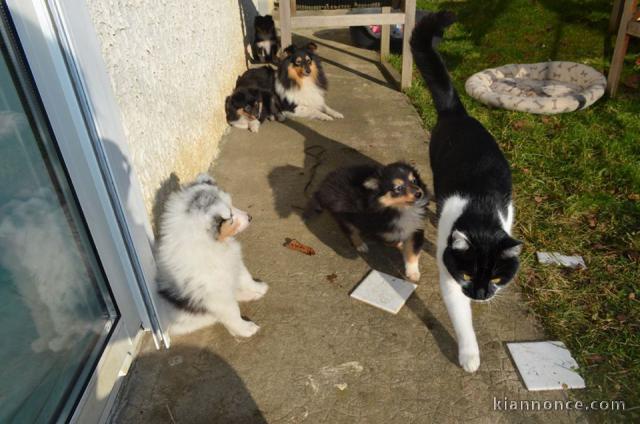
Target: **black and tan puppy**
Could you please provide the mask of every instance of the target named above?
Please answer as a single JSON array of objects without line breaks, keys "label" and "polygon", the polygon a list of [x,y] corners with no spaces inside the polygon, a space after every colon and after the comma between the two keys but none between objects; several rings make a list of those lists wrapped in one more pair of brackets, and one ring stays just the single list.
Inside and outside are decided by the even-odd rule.
[{"label": "black and tan puppy", "polygon": [[266,119],[276,119],[283,120],[284,118],[279,111],[277,97],[274,92],[275,72],[271,67],[261,67],[248,70],[237,79],[236,86],[232,95],[227,97],[225,101],[226,116],[229,124],[240,129],[248,129],[253,132],[257,132],[262,122]]},{"label": "black and tan puppy", "polygon": [[282,109],[285,114],[297,117],[325,120],[342,119],[343,115],[339,112],[329,107],[325,101],[325,95],[328,88],[328,82],[319,58],[316,54],[317,47],[315,43],[310,42],[305,46],[300,48],[292,45],[285,49],[278,66],[278,73],[275,84],[275,89]]},{"label": "black and tan puppy", "polygon": [[274,21],[271,15],[259,16],[259,15],[254,18],[254,40],[252,45],[254,56],[259,63],[272,63],[276,59],[280,44],[277,35]]},{"label": "black and tan puppy", "polygon": [[362,237],[375,239],[401,248],[404,256],[406,278],[417,282],[420,277],[418,261],[424,240],[424,221],[428,201],[427,190],[416,169],[402,161],[385,166],[371,166],[367,165],[341,168],[328,175],[314,194],[305,214],[306,219],[325,210],[329,211],[359,252],[368,252],[368,247]]}]

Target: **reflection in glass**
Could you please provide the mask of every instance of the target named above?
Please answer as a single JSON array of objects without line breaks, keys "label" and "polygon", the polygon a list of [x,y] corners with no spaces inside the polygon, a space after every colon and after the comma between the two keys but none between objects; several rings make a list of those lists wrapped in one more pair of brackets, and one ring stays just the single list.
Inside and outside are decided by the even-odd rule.
[{"label": "reflection in glass", "polygon": [[42,130],[46,127],[36,111],[27,106],[20,94],[16,77],[7,59],[7,51],[0,60],[0,363],[0,422],[47,422],[68,415],[100,351],[117,314],[113,305],[83,222],[53,143]]}]

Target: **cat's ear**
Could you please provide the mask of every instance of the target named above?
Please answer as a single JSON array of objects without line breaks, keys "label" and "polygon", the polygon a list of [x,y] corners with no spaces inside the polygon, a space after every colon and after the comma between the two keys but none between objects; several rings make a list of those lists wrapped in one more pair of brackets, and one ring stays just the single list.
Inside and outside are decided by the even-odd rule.
[{"label": "cat's ear", "polygon": [[376,177],[370,177],[364,181],[363,185],[366,189],[373,190],[378,190],[379,188],[379,179]]},{"label": "cat's ear", "polygon": [[522,250],[523,243],[521,241],[514,239],[508,236],[501,244],[502,251],[501,252],[501,257],[505,259],[519,256]]},{"label": "cat's ear", "polygon": [[455,250],[464,251],[468,250],[470,246],[470,243],[466,235],[460,231],[454,230],[451,235],[451,248]]}]

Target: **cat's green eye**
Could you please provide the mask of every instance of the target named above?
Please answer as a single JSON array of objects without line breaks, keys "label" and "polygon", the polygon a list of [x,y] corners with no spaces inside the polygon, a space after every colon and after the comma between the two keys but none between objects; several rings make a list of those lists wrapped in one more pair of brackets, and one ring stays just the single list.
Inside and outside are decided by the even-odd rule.
[{"label": "cat's green eye", "polygon": [[463,273],[463,280],[468,281],[470,281],[472,278],[469,274]]},{"label": "cat's green eye", "polygon": [[498,284],[501,280],[501,278],[497,277],[499,278],[494,278],[489,281],[494,284]]}]

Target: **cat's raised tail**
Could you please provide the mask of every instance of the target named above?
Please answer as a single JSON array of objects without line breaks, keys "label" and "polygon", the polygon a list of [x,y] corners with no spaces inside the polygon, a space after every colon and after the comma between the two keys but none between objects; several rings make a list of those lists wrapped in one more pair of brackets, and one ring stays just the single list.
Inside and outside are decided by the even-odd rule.
[{"label": "cat's raised tail", "polygon": [[428,13],[416,26],[412,34],[410,42],[413,55],[417,66],[431,93],[438,114],[461,114],[466,115],[466,111],[460,100],[456,91],[452,84],[445,65],[436,48],[443,36],[445,29],[457,20],[456,15],[449,11]]}]

